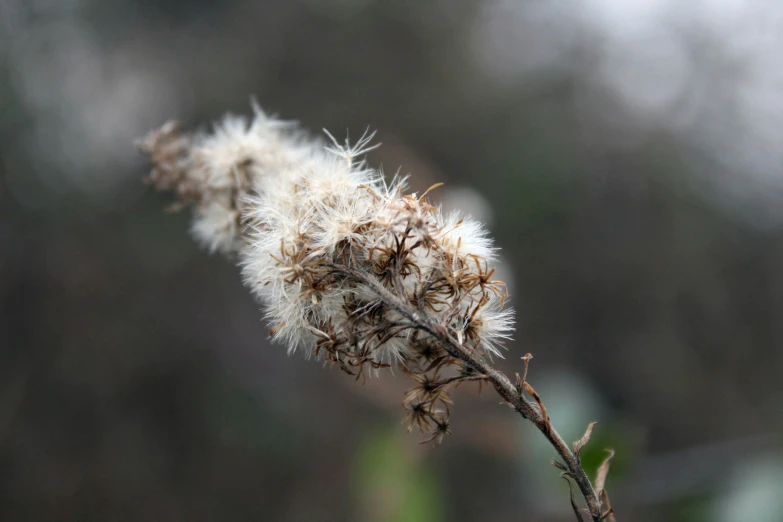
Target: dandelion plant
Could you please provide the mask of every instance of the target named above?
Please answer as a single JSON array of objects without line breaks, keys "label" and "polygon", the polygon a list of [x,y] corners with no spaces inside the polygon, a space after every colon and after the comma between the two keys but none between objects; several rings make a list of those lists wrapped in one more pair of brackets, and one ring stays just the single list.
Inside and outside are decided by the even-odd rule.
[{"label": "dandelion plant", "polygon": [[175,193],[174,209],[192,208],[192,236],[209,251],[222,253],[238,262],[244,282],[263,306],[273,339],[295,352],[322,359],[359,380],[390,367],[400,368],[414,383],[402,401],[408,430],[418,429],[425,434],[425,442],[439,443],[450,432],[451,390],[463,382],[488,383],[509,407],[534,424],[552,444],[559,458],[552,461],[568,481],[575,483],[587,507],[579,509],[572,494],[571,503],[578,519],[613,520],[613,516],[604,485],[609,460],[601,468],[593,486],[578,458],[595,425],[590,425],[583,438],[569,447],[553,428],[543,402],[526,379],[530,354],[523,357],[523,373],[512,380],[491,365],[513,328],[513,313],[506,305],[508,294],[504,283],[494,278],[495,249],[483,226],[468,216],[445,214],[428,200],[429,190],[421,194],[406,194],[404,178],[386,181],[381,172],[368,166],[362,157],[375,147],[370,133],[354,143],[341,143],[326,131],[323,140],[310,137],[290,123],[269,116],[254,104],[252,119],[227,114],[210,132],[185,133],[174,123],[167,123],[138,142],[153,166],[147,181],[158,190]]}]

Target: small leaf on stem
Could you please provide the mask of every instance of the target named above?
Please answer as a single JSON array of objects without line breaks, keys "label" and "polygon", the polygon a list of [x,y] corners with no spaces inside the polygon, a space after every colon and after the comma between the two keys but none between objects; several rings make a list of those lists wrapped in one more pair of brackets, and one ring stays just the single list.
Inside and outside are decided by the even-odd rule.
[{"label": "small leaf on stem", "polygon": [[605,489],[605,483],[609,470],[611,462],[615,454],[614,450],[608,449],[608,456],[604,460],[598,469],[596,477],[595,488],[599,495],[600,496]]},{"label": "small leaf on stem", "polygon": [[572,484],[568,477],[564,474],[560,476],[562,476],[567,483],[569,488],[569,493],[571,506],[578,522],[585,522],[576,503],[574,497]]},{"label": "small leaf on stem", "polygon": [[588,443],[590,439],[597,422],[591,422],[588,426],[583,436],[579,440],[574,442],[574,452],[577,457],[578,458],[583,447]]}]

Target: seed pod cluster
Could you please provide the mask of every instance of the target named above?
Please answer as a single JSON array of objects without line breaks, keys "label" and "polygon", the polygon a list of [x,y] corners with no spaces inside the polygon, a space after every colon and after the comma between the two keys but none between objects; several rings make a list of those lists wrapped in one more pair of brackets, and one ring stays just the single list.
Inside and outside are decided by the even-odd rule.
[{"label": "seed pod cluster", "polygon": [[154,166],[149,179],[157,189],[176,193],[178,207],[193,207],[193,235],[208,248],[237,258],[245,283],[263,305],[274,338],[293,350],[323,359],[358,379],[392,365],[401,367],[415,383],[404,399],[409,430],[415,427],[430,434],[429,440],[438,442],[449,432],[450,388],[464,382],[486,379],[437,340],[446,336],[482,359],[500,355],[500,344],[511,333],[512,314],[505,306],[506,286],[493,278],[494,249],[482,225],[459,214],[444,215],[424,194],[405,194],[404,178],[385,182],[381,173],[367,166],[362,158],[371,148],[372,135],[365,135],[354,144],[322,141],[308,137],[291,125],[268,116],[256,107],[252,120],[228,115],[209,133],[184,135],[171,123],[151,133],[139,144]]}]

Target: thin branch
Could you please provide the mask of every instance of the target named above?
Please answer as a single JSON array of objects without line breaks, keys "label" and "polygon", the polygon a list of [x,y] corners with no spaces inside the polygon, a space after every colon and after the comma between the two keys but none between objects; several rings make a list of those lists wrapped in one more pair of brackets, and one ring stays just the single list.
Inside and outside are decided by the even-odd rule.
[{"label": "thin branch", "polygon": [[394,310],[407,319],[417,329],[425,332],[438,341],[450,355],[462,361],[491,382],[498,394],[524,418],[532,422],[546,437],[564,463],[567,475],[574,480],[585,501],[589,515],[594,522],[600,522],[602,518],[601,502],[588,476],[582,467],[578,457],[574,454],[552,425],[539,397],[529,385],[526,387],[539,404],[535,404],[518,391],[506,375],[490,366],[483,357],[455,339],[444,325],[434,322],[427,314],[405,302],[391,292],[379,282],[364,272],[347,266],[334,264],[330,266],[333,271],[353,280],[370,290],[388,307]]}]

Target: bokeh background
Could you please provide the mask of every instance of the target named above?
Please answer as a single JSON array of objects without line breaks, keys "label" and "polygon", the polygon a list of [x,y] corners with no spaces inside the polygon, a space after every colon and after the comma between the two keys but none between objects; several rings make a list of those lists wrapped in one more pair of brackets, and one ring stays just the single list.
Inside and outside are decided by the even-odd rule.
[{"label": "bokeh background", "polygon": [[423,446],[399,424],[405,379],[388,375],[361,386],[339,372],[270,346],[260,313],[228,261],[200,251],[187,235],[188,216],[164,214],[165,200],[140,183],[147,168],[132,141],[170,118],[205,127],[227,110],[248,114],[252,95],[268,110],[312,128],[358,136],[369,124],[384,145],[368,158],[387,172],[411,173],[415,191],[445,180],[436,197],[487,222],[498,241],[519,325],[501,368],[518,372],[524,353],[534,353],[530,376],[566,439],[576,440],[590,420],[600,421],[584,460],[593,471],[609,446],[619,452],[608,483],[620,521],[783,521],[783,4],[772,0],[278,0],[0,0],[0,520],[7,521],[163,521],[463,522],[571,521],[565,484],[548,462],[553,455],[538,433],[504,408],[493,394],[462,386],[457,394],[452,435],[439,447]]}]

